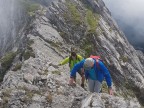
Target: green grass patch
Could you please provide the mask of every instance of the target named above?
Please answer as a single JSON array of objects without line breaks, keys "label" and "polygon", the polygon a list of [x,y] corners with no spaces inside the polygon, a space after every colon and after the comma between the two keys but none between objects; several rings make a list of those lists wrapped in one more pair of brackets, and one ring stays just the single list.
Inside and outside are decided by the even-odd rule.
[{"label": "green grass patch", "polygon": [[122,97],[127,100],[133,98],[137,97],[136,96],[132,90],[128,89],[129,90],[124,90],[126,91],[119,93],[121,92],[115,92],[114,95],[120,97]]},{"label": "green grass patch", "polygon": [[86,20],[88,24],[89,28],[88,29],[88,33],[91,34],[95,34],[96,33],[96,29],[98,25],[99,18],[98,14],[92,12],[92,10],[88,9],[86,13]]},{"label": "green grass patch", "polygon": [[118,58],[124,62],[128,62],[128,57],[126,56],[120,56],[122,57]]},{"label": "green grass patch", "polygon": [[52,74],[61,75],[61,72],[59,71],[52,71]]},{"label": "green grass patch", "polygon": [[33,1],[29,0],[19,0],[21,5],[25,8],[26,13],[30,16],[35,16],[35,12],[40,9],[40,5],[37,3]]},{"label": "green grass patch", "polygon": [[59,32],[60,36],[63,37],[67,36],[67,33],[63,32]]},{"label": "green grass patch", "polygon": [[16,71],[21,69],[22,64],[18,64],[20,63],[16,64],[14,68],[13,67],[12,71]]},{"label": "green grass patch", "polygon": [[39,91],[35,90],[30,91],[26,86],[18,86],[19,91],[20,90],[24,90],[25,91],[25,95],[24,100],[25,102],[30,101],[31,101],[31,100],[35,93],[36,94],[41,95],[43,94]]},{"label": "green grass patch", "polygon": [[0,83],[3,79],[4,75],[5,75],[7,70],[12,66],[12,63],[16,55],[16,52],[10,52],[8,53],[3,57],[2,58],[0,61],[1,62],[1,66],[0,79]]},{"label": "green grass patch", "polygon": [[85,53],[85,57],[89,57],[91,55],[92,49],[92,45],[89,44],[84,46]]},{"label": "green grass patch", "polygon": [[122,89],[121,93],[120,91],[115,92],[115,94],[113,95],[120,97],[122,97],[126,99],[136,98],[135,90],[133,90],[133,83],[129,82],[130,81],[125,81],[123,84],[123,88],[120,89]]},{"label": "green grass patch", "polygon": [[9,69],[12,64],[14,57],[15,59],[16,53],[14,52],[9,52],[11,53],[7,53],[0,61],[1,61],[1,65],[4,70],[5,71]]},{"label": "green grass patch", "polygon": [[82,23],[82,21],[80,13],[78,10],[76,5],[72,3],[71,3],[68,1],[66,1],[66,6],[67,4],[68,11],[67,11],[63,14],[63,18],[64,16],[65,20],[70,21],[75,25],[81,25]]},{"label": "green grass patch", "polygon": [[10,97],[10,95],[12,91],[12,89],[5,89],[7,90],[3,90],[2,93],[4,97]]},{"label": "green grass patch", "polygon": [[34,40],[30,39],[28,39],[27,46],[25,50],[26,51],[21,52],[23,53],[21,54],[24,59],[25,60],[29,59],[31,57],[35,58],[35,54],[33,50],[31,45],[34,43]]},{"label": "green grass patch", "polygon": [[30,12],[34,12],[38,10],[39,8],[39,4],[33,3],[29,3],[29,5],[27,7],[27,11]]},{"label": "green grass patch", "polygon": [[80,25],[81,23],[81,18],[80,14],[77,9],[76,6],[77,5],[72,4],[68,4],[68,8],[71,14],[72,21],[77,25]]},{"label": "green grass patch", "polygon": [[50,92],[46,97],[47,102],[51,104],[53,100],[52,94]]},{"label": "green grass patch", "polygon": [[102,86],[102,93],[108,93],[108,87],[105,81],[103,81]]},{"label": "green grass patch", "polygon": [[2,90],[2,97],[1,108],[8,108],[8,103],[11,96],[11,93],[12,89],[4,89],[6,90]]},{"label": "green grass patch", "polygon": [[35,55],[33,51],[28,50],[26,51],[25,51],[23,56],[24,58],[24,60],[26,60],[30,58],[31,57],[35,58]]},{"label": "green grass patch", "polygon": [[86,58],[90,56],[92,54],[94,46],[91,38],[93,37],[90,36],[86,36],[85,40],[84,38],[81,46],[81,50],[82,49],[85,51],[84,58]]},{"label": "green grass patch", "polygon": [[29,38],[28,44],[29,46],[33,44],[34,44],[34,40],[30,39]]}]

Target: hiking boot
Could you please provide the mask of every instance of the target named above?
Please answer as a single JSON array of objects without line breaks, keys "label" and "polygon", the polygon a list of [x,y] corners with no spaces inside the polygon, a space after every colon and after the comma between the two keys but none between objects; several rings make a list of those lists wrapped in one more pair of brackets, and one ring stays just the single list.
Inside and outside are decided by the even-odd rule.
[{"label": "hiking boot", "polygon": [[81,84],[81,87],[84,88],[84,84]]}]

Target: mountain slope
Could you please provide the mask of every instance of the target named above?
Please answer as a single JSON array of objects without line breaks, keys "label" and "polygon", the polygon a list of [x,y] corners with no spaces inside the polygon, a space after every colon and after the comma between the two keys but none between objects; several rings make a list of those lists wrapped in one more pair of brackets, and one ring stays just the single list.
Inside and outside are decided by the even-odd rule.
[{"label": "mountain slope", "polygon": [[[16,56],[14,57],[13,64],[7,72],[5,76],[1,85],[0,100],[0,105],[3,107],[17,108],[21,107],[28,108],[34,108],[32,107],[43,108],[49,107],[56,108],[80,108],[97,107],[105,108],[109,107],[116,108],[114,107],[123,108],[140,108],[139,102],[143,105],[144,89],[144,56],[142,52],[136,50],[129,44],[127,40],[123,34],[119,29],[117,25],[111,17],[109,12],[101,0],[65,0],[54,1],[48,0],[50,4],[43,6],[45,5],[41,4],[41,8],[35,12],[35,18],[31,24],[29,24],[33,26],[29,28],[25,34],[25,38],[28,42],[24,41],[25,46],[22,51],[16,52]],[[111,73],[114,84],[115,94],[117,97],[108,95],[103,93],[99,95],[95,94],[91,94],[86,90],[82,89],[79,85],[80,80],[78,77],[77,86],[75,87],[68,86],[69,74],[69,70],[68,65],[59,67],[57,65],[64,57],[69,56],[70,48],[72,46],[76,46],[80,54],[87,58],[91,54],[100,55],[109,69]],[[20,68],[17,68],[19,64],[20,64]]]}]

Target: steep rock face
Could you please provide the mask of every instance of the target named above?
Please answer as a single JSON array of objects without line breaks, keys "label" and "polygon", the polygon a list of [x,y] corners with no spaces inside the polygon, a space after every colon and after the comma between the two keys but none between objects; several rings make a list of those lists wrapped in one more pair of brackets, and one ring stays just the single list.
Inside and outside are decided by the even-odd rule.
[{"label": "steep rock face", "polygon": [[10,0],[2,0],[0,4],[0,17],[1,15],[0,19],[1,23],[0,24],[0,57],[4,55],[7,52],[13,49],[15,48],[13,47],[18,47],[22,45],[20,44],[22,40],[23,36],[22,35],[24,31],[23,31],[26,26],[27,26],[27,22],[28,18],[23,8],[23,4],[22,6],[19,1],[12,0],[8,1]]},{"label": "steep rock face", "polygon": [[[61,32],[65,32],[65,35],[63,36],[66,41],[70,38],[71,43],[73,43],[80,46],[85,46],[80,48],[86,49],[84,50],[87,51],[89,50],[84,48],[88,47],[85,43],[90,45],[91,51],[90,55],[91,54],[101,55],[105,62],[109,67],[109,71],[110,70],[113,77],[113,80],[118,89],[124,90],[124,94],[126,95],[128,91],[124,88],[128,88],[133,89],[134,92],[138,98],[138,99],[142,101],[143,99],[141,95],[143,94],[144,70],[143,58],[143,53],[141,52],[137,52],[129,43],[122,32],[123,31],[120,31],[117,25],[113,19],[111,18],[110,13],[107,9],[104,4],[101,0],[86,0],[82,1],[72,1],[66,2],[66,5],[63,5],[63,3],[53,4],[49,9],[47,16],[50,20],[52,24],[54,24],[57,28],[57,30]],[[91,29],[89,27],[91,26],[88,21],[86,22],[81,23],[85,18],[88,19],[87,15],[85,15],[89,9],[88,6],[90,6],[93,13],[93,14],[97,13],[99,18],[95,20],[98,20],[98,24],[96,30],[96,32],[90,32]],[[69,4],[73,5],[78,10],[74,13],[79,13],[80,21],[78,25],[77,23],[74,25],[70,23],[76,21],[70,18],[76,18],[73,14],[72,10],[69,6]],[[66,10],[70,11],[68,14]]]},{"label": "steep rock face", "polygon": [[[93,94],[89,96],[90,93],[79,86],[79,81],[75,88],[68,85],[69,73],[69,71],[68,66],[61,67],[57,67],[58,62],[62,59],[62,57],[67,55],[67,52],[64,51],[69,48],[69,45],[67,45],[56,30],[50,24],[45,16],[41,16],[33,23],[37,24],[35,26],[35,30],[30,34],[28,36],[32,41],[33,39],[33,44],[31,44],[31,48],[32,48],[35,54],[35,58],[31,57],[27,60],[24,61],[20,70],[12,71],[12,70],[7,73],[4,78],[3,82],[1,86],[1,91],[0,95],[1,99],[0,98],[0,103],[2,107],[17,108],[21,107],[26,108],[34,108],[32,107],[39,108],[78,108],[83,107],[81,108],[96,107],[96,108],[100,107],[104,108],[108,106],[115,107],[121,107],[120,103],[123,104],[123,107],[126,108],[131,105],[131,108],[140,108],[140,107],[139,103],[135,100],[125,102],[123,98],[101,94],[102,95]],[[62,43],[60,44],[55,44],[57,43]],[[111,101],[116,100],[113,102]]]},{"label": "steep rock face", "polygon": [[[144,60],[143,52],[137,52],[128,42],[111,17],[107,9],[104,4],[101,0],[86,0],[82,1],[72,0],[58,0],[52,2],[37,13],[36,20],[34,20],[32,29],[27,36],[30,42],[26,43],[28,44],[25,52],[30,51],[29,53],[19,54],[16,56],[13,65],[10,69],[5,76],[3,81],[1,85],[0,98],[0,104],[2,107],[15,108],[23,107],[24,108],[48,108],[92,108],[94,107],[99,108],[115,107],[122,108],[140,108],[139,102],[143,102],[144,93],[143,95],[144,68],[143,64]],[[69,73],[68,65],[59,67],[57,65],[63,58],[69,55],[71,45],[77,45],[77,48],[80,49],[80,53],[88,57],[89,54],[101,55],[109,69],[112,75],[113,80],[116,91],[116,95],[121,96],[121,97],[110,96],[103,93],[99,95],[95,94],[91,94],[86,90],[82,89],[79,85],[80,81],[79,77],[75,88],[68,85]],[[98,14],[98,18],[96,23],[98,25],[93,25],[87,21],[84,20],[90,18],[85,14],[87,13],[90,17],[91,13]],[[15,69],[17,65],[15,64],[21,64],[21,69]],[[29,54],[33,57],[28,58],[24,55]],[[96,16],[92,16],[91,20],[97,18]],[[21,57],[21,61],[17,60]],[[93,8],[88,9],[89,6]],[[30,53],[34,54],[34,56]],[[137,97],[136,99],[135,94]],[[137,98],[139,101],[138,103]]]}]

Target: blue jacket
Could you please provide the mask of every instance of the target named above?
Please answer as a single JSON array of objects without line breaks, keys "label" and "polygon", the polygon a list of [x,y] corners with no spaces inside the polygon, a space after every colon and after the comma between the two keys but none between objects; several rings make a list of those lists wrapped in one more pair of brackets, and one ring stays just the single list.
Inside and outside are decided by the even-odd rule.
[{"label": "blue jacket", "polygon": [[[96,79],[102,83],[102,82],[104,79],[105,77],[108,87],[111,87],[112,83],[111,77],[109,71],[108,70],[103,63],[99,60],[98,65],[99,65],[99,69],[97,65],[96,67],[96,61],[94,58],[95,63],[94,61],[94,68],[93,66],[96,75],[92,77],[95,79]],[[71,71],[70,77],[71,77],[75,76],[77,71],[82,68],[83,68],[85,60],[84,58],[83,60],[76,64],[75,65]],[[93,80],[91,77],[92,73],[91,76],[89,73],[90,69],[89,71],[85,70],[85,78],[88,79],[89,78]]]}]

